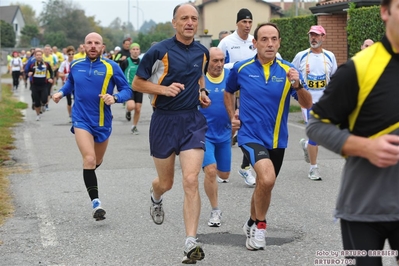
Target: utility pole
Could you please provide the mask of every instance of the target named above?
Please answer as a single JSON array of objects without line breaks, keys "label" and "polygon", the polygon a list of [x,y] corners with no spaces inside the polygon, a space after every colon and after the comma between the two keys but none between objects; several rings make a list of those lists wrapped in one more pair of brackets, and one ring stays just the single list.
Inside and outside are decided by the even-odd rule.
[{"label": "utility pole", "polygon": [[137,0],[137,5],[136,3],[137,7],[137,32],[139,32],[139,1]]},{"label": "utility pole", "polygon": [[127,29],[128,33],[127,34],[129,38],[130,36],[130,0],[128,0],[128,22]]}]

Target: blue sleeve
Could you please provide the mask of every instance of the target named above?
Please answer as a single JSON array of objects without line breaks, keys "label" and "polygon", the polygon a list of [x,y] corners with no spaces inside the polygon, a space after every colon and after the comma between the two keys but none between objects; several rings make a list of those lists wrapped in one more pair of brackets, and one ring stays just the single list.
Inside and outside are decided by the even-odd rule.
[{"label": "blue sleeve", "polygon": [[228,77],[226,85],[226,91],[232,94],[238,90],[239,90],[239,88],[237,82],[238,76],[237,67],[233,67],[230,71]]},{"label": "blue sleeve", "polygon": [[118,99],[118,103],[121,103],[127,101],[132,98],[133,94],[133,91],[120,67],[116,64],[114,65],[113,63],[113,72],[114,70],[113,79],[118,91],[117,97]]},{"label": "blue sleeve", "polygon": [[58,92],[62,92],[64,96],[69,95],[73,92],[74,88],[74,80],[73,76],[72,71],[71,71],[68,76],[68,78],[65,83],[60,89]]}]

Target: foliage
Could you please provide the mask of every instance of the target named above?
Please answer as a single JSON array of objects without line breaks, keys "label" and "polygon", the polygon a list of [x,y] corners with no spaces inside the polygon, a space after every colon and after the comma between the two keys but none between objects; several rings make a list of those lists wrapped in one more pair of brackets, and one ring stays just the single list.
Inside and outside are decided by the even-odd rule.
[{"label": "foliage", "polygon": [[15,38],[15,33],[12,25],[2,20],[0,20],[0,34],[1,38],[0,41],[0,45],[3,47],[14,47],[16,43]]},{"label": "foliage", "polygon": [[147,51],[150,47],[152,42],[158,42],[160,41],[171,37],[174,36],[175,32],[171,22],[167,22],[165,23],[160,23],[151,29],[149,33],[145,34],[141,32],[139,33],[137,37],[134,41],[140,44],[141,51],[143,52]]},{"label": "foliage", "polygon": [[307,49],[309,46],[309,42],[307,33],[311,25],[317,24],[317,20],[316,16],[310,15],[312,16],[303,16],[291,18],[286,18],[272,19],[271,22],[276,23],[280,30],[281,38],[281,45],[279,51],[283,58],[284,59],[291,62],[295,56],[298,52]]},{"label": "foliage", "polygon": [[25,23],[25,25],[32,25],[39,26],[39,23],[37,18],[36,17],[36,13],[34,9],[29,5],[17,2],[15,5],[18,5],[20,8],[21,12],[23,15]]},{"label": "foliage", "polygon": [[40,39],[39,29],[38,26],[31,24],[29,25],[25,25],[25,26],[21,31],[21,41],[19,45],[21,47],[26,47],[31,46],[31,41],[33,38],[37,38]]},{"label": "foliage", "polygon": [[[289,9],[283,11],[283,16],[287,18],[290,17],[296,17],[296,8],[295,4],[292,4]],[[310,10],[308,9],[300,8],[299,6],[298,11],[298,16],[303,16],[310,15],[312,14]],[[295,2],[296,1],[292,2],[295,3]]]},{"label": "foliage", "polygon": [[371,39],[375,41],[380,40],[383,36],[385,32],[385,28],[380,16],[380,6],[356,8],[354,3],[350,3],[349,8],[349,19],[347,23],[348,40],[349,50],[349,56],[351,57],[356,54],[359,50],[365,39]]},{"label": "foliage", "polygon": [[[96,24],[93,17],[86,17],[84,10],[76,8],[70,0],[48,0],[45,4],[44,8],[40,16],[40,20],[45,30],[44,38],[46,43],[60,47],[64,47],[70,45],[77,47],[83,42],[86,35],[90,32],[94,31],[94,25]],[[45,36],[55,37],[56,39],[52,40]]]}]

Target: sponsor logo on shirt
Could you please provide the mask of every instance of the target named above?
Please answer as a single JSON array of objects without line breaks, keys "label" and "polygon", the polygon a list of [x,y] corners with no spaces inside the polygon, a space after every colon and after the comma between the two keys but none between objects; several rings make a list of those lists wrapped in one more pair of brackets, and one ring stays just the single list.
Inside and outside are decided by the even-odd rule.
[{"label": "sponsor logo on shirt", "polygon": [[240,46],[233,46],[229,49],[240,49]]},{"label": "sponsor logo on shirt", "polygon": [[272,82],[284,82],[285,80],[285,78],[284,77],[280,77],[272,76]]},{"label": "sponsor logo on shirt", "polygon": [[254,75],[250,74],[249,77],[252,78],[258,78],[261,76],[257,75]]},{"label": "sponsor logo on shirt", "polygon": [[105,75],[105,72],[101,72],[97,70],[95,70],[94,73],[94,75],[103,76]]}]

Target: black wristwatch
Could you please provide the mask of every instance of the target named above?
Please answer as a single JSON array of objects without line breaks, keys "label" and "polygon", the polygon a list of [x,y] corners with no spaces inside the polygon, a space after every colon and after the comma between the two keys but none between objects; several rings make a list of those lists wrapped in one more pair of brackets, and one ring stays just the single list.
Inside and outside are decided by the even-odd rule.
[{"label": "black wristwatch", "polygon": [[203,92],[204,91],[207,96],[209,95],[209,91],[205,88],[201,88],[200,91],[201,92]]},{"label": "black wristwatch", "polygon": [[296,91],[301,89],[304,88],[302,80],[299,80],[299,83],[298,88],[294,88]]},{"label": "black wristwatch", "polygon": [[118,97],[115,95],[113,95],[113,97],[116,104],[118,101]]}]

